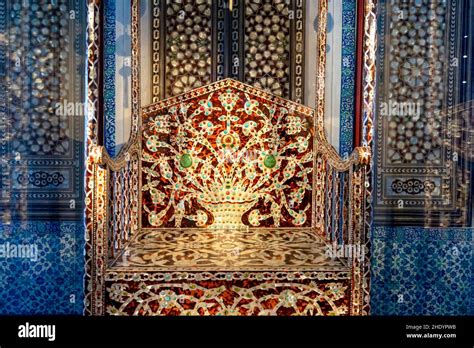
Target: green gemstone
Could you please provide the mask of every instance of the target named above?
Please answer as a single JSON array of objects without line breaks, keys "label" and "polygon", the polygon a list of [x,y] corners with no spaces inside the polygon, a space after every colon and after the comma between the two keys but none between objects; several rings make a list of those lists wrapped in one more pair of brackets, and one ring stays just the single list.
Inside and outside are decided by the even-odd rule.
[{"label": "green gemstone", "polygon": [[267,155],[264,160],[264,164],[267,168],[271,168],[275,167],[276,163],[276,159],[274,155]]},{"label": "green gemstone", "polygon": [[192,159],[190,155],[188,154],[183,154],[180,159],[180,165],[184,168],[188,168],[192,166]]}]

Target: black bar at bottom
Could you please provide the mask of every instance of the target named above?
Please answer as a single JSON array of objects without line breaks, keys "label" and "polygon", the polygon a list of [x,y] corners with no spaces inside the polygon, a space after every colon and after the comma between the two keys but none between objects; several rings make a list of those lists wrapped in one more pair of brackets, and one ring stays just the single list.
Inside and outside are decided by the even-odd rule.
[{"label": "black bar at bottom", "polygon": [[[133,347],[149,344],[195,345],[200,344],[214,344],[225,345],[237,344],[244,346],[255,344],[260,345],[277,343],[293,347],[299,344],[309,344],[313,346],[321,344],[336,345],[340,344],[361,345],[373,344],[406,345],[444,345],[473,347],[474,339],[474,317],[293,317],[111,317],[49,317],[0,317],[0,344],[2,348],[18,344],[24,345],[85,344],[116,345],[127,344]],[[55,325],[55,334],[54,341],[48,341],[48,337],[38,338],[19,338],[19,330],[31,329],[32,325]]]}]

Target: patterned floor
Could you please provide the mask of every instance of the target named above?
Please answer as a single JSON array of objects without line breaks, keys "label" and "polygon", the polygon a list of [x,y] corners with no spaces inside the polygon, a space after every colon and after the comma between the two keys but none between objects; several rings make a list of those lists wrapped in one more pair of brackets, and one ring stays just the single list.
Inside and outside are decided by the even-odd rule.
[{"label": "patterned floor", "polygon": [[348,270],[346,262],[340,259],[331,257],[330,249],[323,240],[311,228],[291,229],[281,229],[220,230],[186,229],[144,229],[128,247],[124,253],[113,263],[114,270],[125,269],[129,271],[136,269],[140,271],[170,271],[174,270],[187,271],[243,271],[274,271],[278,270],[299,271],[321,271]]}]

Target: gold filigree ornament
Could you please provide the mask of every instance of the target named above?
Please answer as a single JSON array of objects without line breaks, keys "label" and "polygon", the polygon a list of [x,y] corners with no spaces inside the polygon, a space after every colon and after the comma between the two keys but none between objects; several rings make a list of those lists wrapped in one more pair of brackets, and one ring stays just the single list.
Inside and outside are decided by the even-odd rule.
[{"label": "gold filigree ornament", "polygon": [[[312,168],[314,159],[312,150],[313,136],[306,126],[312,122],[311,118],[298,115],[271,101],[252,95],[248,89],[239,90],[230,81],[227,88],[218,88],[192,101],[182,101],[179,106],[172,106],[156,115],[150,115],[147,121],[149,128],[144,133],[144,146],[143,161],[150,164],[143,168],[145,174],[143,190],[152,199],[144,202],[144,208],[150,226],[165,226],[182,227],[183,223],[194,222],[196,226],[205,226],[211,228],[240,228],[246,225],[259,226],[280,226],[283,219],[290,217],[288,223],[294,226],[303,226],[310,221]],[[168,223],[174,220],[174,226]]]}]

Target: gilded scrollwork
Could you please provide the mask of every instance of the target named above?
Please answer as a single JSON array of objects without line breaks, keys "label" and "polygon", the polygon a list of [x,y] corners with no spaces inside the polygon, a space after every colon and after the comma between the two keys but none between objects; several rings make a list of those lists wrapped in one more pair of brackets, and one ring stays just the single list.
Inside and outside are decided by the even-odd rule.
[{"label": "gilded scrollwork", "polygon": [[145,315],[149,316],[160,315],[255,315],[348,315],[347,291],[349,287],[346,282],[270,282],[257,283],[251,282],[238,282],[231,284],[227,282],[213,282],[209,283],[190,282],[184,283],[180,282],[153,284],[144,282],[132,283],[110,283],[107,288],[109,299],[107,313],[111,315]]}]

